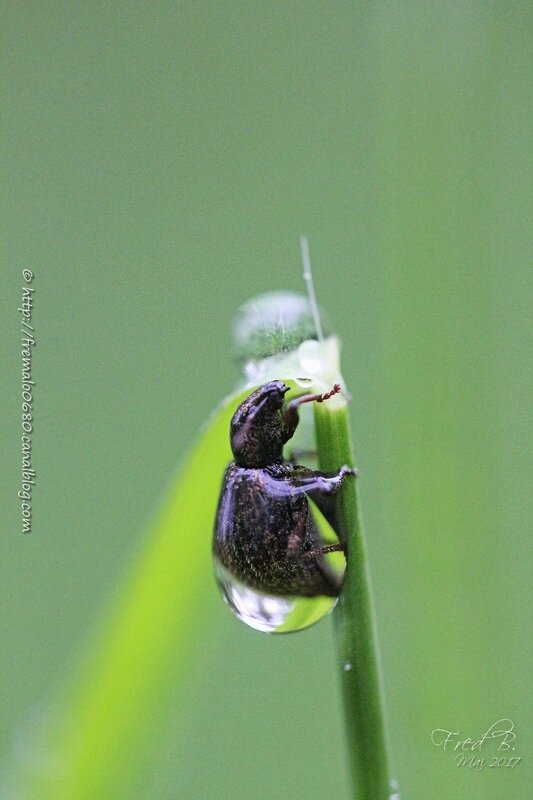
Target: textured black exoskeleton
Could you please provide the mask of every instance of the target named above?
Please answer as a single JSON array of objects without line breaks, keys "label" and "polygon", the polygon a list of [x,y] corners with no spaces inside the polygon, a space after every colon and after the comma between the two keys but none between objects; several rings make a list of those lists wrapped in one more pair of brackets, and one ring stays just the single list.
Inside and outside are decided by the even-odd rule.
[{"label": "textured black exoskeleton", "polygon": [[323,545],[308,502],[308,495],[327,517],[331,519],[331,496],[339,491],[347,475],[356,475],[357,471],[345,465],[333,476],[284,460],[282,447],[293,435],[298,424],[298,406],[307,402],[322,402],[341,390],[338,385],[325,395],[303,395],[285,404],[284,397],[289,388],[276,379],[252,392],[240,405],[231,420],[230,439],[235,460],[228,466],[224,478],[216,517],[213,546],[214,555],[226,570],[246,586],[270,595],[312,597],[323,595],[335,597],[339,594],[342,580],[326,563],[325,554],[337,550],[344,550],[344,544]]}]

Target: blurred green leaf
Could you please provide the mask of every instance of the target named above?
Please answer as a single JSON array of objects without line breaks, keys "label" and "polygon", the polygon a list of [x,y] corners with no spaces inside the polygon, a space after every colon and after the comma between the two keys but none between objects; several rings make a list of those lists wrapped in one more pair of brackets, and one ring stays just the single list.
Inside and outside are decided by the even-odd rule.
[{"label": "blurred green leaf", "polygon": [[[91,800],[128,797],[139,770],[148,762],[158,737],[151,735],[165,716],[170,679],[174,686],[186,683],[196,657],[196,649],[211,614],[213,593],[205,589],[211,579],[211,534],[223,471],[231,458],[228,433],[230,419],[242,395],[236,394],[225,400],[208,423],[183,467],[174,478],[166,501],[148,532],[144,545],[125,577],[115,599],[87,651],[81,673],[58,704],[57,715],[58,729],[50,742],[50,729],[56,726],[52,718],[45,720],[44,740],[37,744],[59,760],[60,769],[42,769],[28,782],[22,777],[20,796],[40,800]],[[35,753],[28,752],[28,762],[35,761]]]}]

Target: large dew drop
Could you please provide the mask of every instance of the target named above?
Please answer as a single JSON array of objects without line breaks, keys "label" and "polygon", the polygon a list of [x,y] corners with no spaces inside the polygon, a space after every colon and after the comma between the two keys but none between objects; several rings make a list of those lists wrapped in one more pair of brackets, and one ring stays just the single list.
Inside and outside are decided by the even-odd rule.
[{"label": "large dew drop", "polygon": [[[314,625],[330,612],[337,605],[338,597],[319,595],[314,597],[276,596],[261,593],[245,585],[231,574],[214,556],[215,577],[222,595],[227,604],[236,617],[254,629],[269,633],[288,633],[298,631]],[[329,563],[335,562],[337,571],[341,577],[345,567],[344,557],[340,552],[326,556]]]}]

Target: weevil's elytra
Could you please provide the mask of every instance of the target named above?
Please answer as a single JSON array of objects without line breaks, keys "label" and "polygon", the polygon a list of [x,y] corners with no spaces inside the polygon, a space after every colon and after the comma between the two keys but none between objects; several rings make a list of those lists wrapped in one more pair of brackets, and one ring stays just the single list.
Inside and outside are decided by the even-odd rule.
[{"label": "weevil's elytra", "polygon": [[[343,576],[328,563],[327,554],[344,549],[342,543],[324,544],[312,516],[307,497],[312,499],[323,513],[330,519],[332,505],[331,496],[338,492],[347,476],[357,472],[345,465],[333,476],[284,460],[283,447],[293,435],[298,424],[298,408],[303,403],[324,401],[341,390],[338,385],[325,395],[303,395],[287,403],[284,398],[289,388],[277,379],[265,384],[250,394],[237,409],[230,424],[230,440],[234,459],[225,472],[215,523],[213,550],[218,580],[226,599],[237,615],[244,619],[241,606],[245,601],[248,611],[252,597],[259,605],[255,610],[260,617],[268,613],[268,600],[274,609],[276,598],[338,598]],[[260,629],[276,630],[276,626]]]}]

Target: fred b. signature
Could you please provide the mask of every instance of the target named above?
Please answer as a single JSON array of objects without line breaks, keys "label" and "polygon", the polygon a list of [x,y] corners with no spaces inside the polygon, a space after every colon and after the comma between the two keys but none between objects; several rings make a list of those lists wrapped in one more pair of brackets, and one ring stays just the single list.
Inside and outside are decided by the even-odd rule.
[{"label": "fred b. signature", "polygon": [[475,738],[465,736],[458,730],[451,730],[443,728],[435,728],[431,733],[431,741],[434,746],[453,754],[456,766],[481,770],[485,768],[514,768],[523,758],[514,755],[516,736],[513,720],[502,718],[493,723],[485,732]]}]

